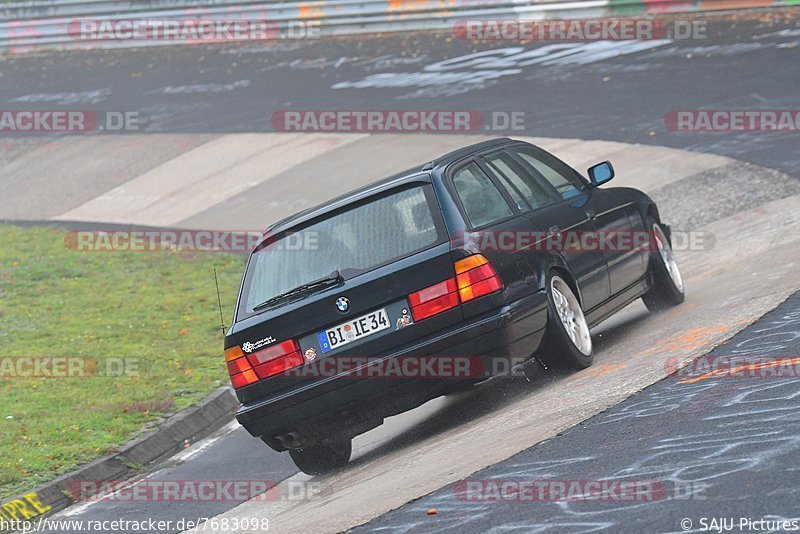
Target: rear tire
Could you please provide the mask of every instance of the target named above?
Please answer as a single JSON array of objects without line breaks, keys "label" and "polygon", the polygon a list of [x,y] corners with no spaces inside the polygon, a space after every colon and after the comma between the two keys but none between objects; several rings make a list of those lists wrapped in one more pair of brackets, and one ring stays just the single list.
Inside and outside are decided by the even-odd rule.
[{"label": "rear tire", "polygon": [[327,439],[314,445],[305,447],[301,449],[290,449],[289,453],[296,466],[304,473],[311,475],[321,475],[326,474],[341,468],[348,464],[352,451],[352,439],[339,438],[334,440]]},{"label": "rear tire", "polygon": [[642,298],[649,311],[654,312],[659,312],[682,303],[685,297],[683,281],[669,241],[663,231],[659,223],[650,218],[652,232],[650,252],[650,274],[652,282],[652,287]]},{"label": "rear tire", "polygon": [[548,276],[547,284],[548,314],[546,332],[539,351],[539,355],[545,363],[557,368],[579,370],[591,366],[593,362],[593,347],[590,332],[580,303],[568,283],[558,274],[551,272]]}]

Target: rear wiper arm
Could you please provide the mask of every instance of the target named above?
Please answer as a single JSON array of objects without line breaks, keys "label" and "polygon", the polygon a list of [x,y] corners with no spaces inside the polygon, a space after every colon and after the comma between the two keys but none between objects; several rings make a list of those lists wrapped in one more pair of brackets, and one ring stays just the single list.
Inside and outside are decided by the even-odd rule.
[{"label": "rear wiper arm", "polygon": [[275,296],[253,307],[253,311],[257,311],[284,300],[289,297],[306,293],[314,289],[340,283],[344,280],[337,269],[329,275],[323,278],[306,283],[299,286],[288,291]]}]

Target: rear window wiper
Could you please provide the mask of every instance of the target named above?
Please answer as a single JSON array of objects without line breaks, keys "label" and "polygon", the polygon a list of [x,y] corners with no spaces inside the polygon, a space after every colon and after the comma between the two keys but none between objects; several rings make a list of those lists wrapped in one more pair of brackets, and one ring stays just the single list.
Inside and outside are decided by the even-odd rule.
[{"label": "rear window wiper", "polygon": [[288,291],[275,296],[253,307],[253,311],[257,311],[284,300],[290,297],[307,293],[315,289],[337,284],[344,280],[339,271],[335,270],[329,275],[323,278],[306,283]]}]

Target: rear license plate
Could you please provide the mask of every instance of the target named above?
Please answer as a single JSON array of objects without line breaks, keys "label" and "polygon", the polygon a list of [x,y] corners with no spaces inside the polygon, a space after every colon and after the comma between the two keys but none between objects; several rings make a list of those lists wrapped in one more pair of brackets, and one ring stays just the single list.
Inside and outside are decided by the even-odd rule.
[{"label": "rear license plate", "polygon": [[386,309],[379,309],[370,313],[343,323],[332,328],[317,334],[322,352],[324,353],[389,328],[390,324]]}]

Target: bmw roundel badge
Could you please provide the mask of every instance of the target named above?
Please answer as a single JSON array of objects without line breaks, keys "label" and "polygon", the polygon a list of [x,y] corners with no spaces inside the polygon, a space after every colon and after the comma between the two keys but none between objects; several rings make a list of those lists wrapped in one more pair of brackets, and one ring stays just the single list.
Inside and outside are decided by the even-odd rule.
[{"label": "bmw roundel badge", "polygon": [[341,295],[336,301],[336,307],[339,312],[344,314],[348,312],[350,308],[350,303],[349,299]]}]

